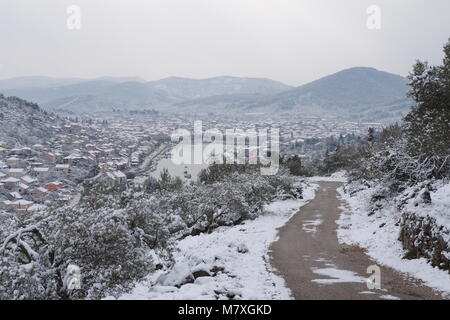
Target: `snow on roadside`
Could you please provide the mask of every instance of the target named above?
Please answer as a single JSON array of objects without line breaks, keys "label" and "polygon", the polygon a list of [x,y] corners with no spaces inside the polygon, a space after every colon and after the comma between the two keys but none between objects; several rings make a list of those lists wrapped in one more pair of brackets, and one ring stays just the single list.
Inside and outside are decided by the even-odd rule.
[{"label": "snow on roadside", "polygon": [[347,180],[347,175],[346,171],[339,171],[334,173],[330,176],[317,176],[308,178],[309,181],[314,182],[322,181],[327,182],[346,182]]},{"label": "snow on roadside", "polygon": [[448,272],[433,267],[423,258],[410,260],[402,259],[406,253],[403,249],[401,243],[398,239],[400,228],[399,222],[401,217],[400,212],[396,209],[394,204],[386,206],[371,216],[367,216],[369,211],[367,207],[370,201],[371,196],[375,190],[371,189],[360,190],[351,196],[345,193],[342,187],[338,189],[341,198],[347,202],[348,206],[341,208],[343,211],[338,222],[338,226],[337,235],[340,242],[352,245],[357,245],[367,250],[367,254],[379,263],[421,280],[430,287],[442,292],[443,297],[450,297],[450,277]]},{"label": "snow on roadside", "polygon": [[[444,227],[447,229],[450,229],[450,182],[445,182],[441,180],[434,183],[432,187],[436,190],[430,192],[430,197],[433,201],[429,204],[427,204],[422,201],[417,201],[417,199],[410,199],[406,204],[405,209],[409,212],[422,217],[433,217],[436,221],[436,225]],[[442,233],[443,238],[448,242],[450,242],[450,238],[448,234]],[[405,193],[409,192],[412,193],[414,188],[409,188],[411,189],[405,190]]]},{"label": "snow on roadside", "polygon": [[275,273],[269,261],[269,247],[272,242],[276,241],[279,227],[283,226],[298,209],[314,198],[315,190],[318,185],[310,185],[304,188],[303,195],[304,199],[276,201],[265,207],[267,213],[262,215],[255,219],[233,227],[222,227],[209,234],[202,234],[195,236],[190,236],[178,242],[178,250],[175,254],[175,265],[169,273],[158,272],[136,286],[131,293],[123,295],[119,299],[248,299],[291,299],[291,292],[285,285],[284,279]]}]

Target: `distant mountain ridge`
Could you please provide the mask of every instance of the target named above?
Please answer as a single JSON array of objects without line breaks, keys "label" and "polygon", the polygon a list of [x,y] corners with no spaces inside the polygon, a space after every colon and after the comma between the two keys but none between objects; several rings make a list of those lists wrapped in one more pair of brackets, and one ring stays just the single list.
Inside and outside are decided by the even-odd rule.
[{"label": "distant mountain ridge", "polygon": [[230,95],[214,96],[184,101],[177,104],[178,110],[192,109],[196,111],[227,110],[234,113],[238,109],[245,112],[272,113],[296,113],[325,115],[338,115],[349,119],[367,121],[386,121],[397,120],[407,113],[413,103],[405,96],[408,90],[407,79],[401,76],[377,70],[373,68],[357,67],[344,70],[298,87],[292,88],[278,93],[266,95]]},{"label": "distant mountain ridge", "polygon": [[144,82],[146,81],[138,77],[114,77],[106,76],[93,79],[75,78],[58,78],[42,76],[29,76],[25,77],[18,77],[2,80],[0,80],[0,90],[24,89],[25,88],[45,88],[56,87],[75,84],[95,80],[103,80],[117,83],[131,81],[140,82]]},{"label": "distant mountain ridge", "polygon": [[245,78],[226,76],[219,77],[216,77],[204,79],[195,79],[172,77],[149,83],[154,87],[162,90],[174,95],[182,97],[186,99],[195,99],[221,95],[242,94],[274,94],[293,88],[290,86],[273,80],[262,78]]},{"label": "distant mountain ridge", "polygon": [[[125,81],[121,82],[116,79],[100,78],[92,80],[81,81],[74,79],[62,79],[60,83],[73,82],[67,85],[49,85],[53,81],[38,79],[39,86],[29,87],[30,81],[22,80],[27,86],[19,89],[16,79],[12,79],[13,85],[4,80],[0,84],[0,91],[7,95],[20,97],[37,102],[45,108],[56,110],[60,109],[78,112],[103,111],[118,109],[158,108],[173,105],[179,102],[197,98],[228,94],[273,94],[287,90],[293,87],[269,79],[226,77],[217,77],[205,79],[193,79],[173,77],[150,82]],[[52,83],[58,83],[56,79]]]},{"label": "distant mountain ridge", "polygon": [[[89,80],[73,78],[53,80],[44,77],[35,81],[39,85],[29,87],[33,80],[27,79],[0,80],[0,91],[8,95],[13,95],[37,102],[45,108],[53,110],[63,110],[77,112],[109,111],[113,109],[144,109],[148,108],[169,110],[175,112],[199,111],[204,112],[236,112],[236,108],[244,111],[273,112],[326,112],[349,116],[364,115],[370,118],[380,118],[399,117],[409,109],[411,102],[406,98],[407,80],[401,76],[366,67],[355,67],[338,72],[298,87],[293,87],[273,80],[261,78],[245,78],[225,76],[203,79],[195,79],[172,77],[150,82],[136,81],[131,78],[116,78],[106,77]],[[21,80],[27,87],[18,87]]]}]

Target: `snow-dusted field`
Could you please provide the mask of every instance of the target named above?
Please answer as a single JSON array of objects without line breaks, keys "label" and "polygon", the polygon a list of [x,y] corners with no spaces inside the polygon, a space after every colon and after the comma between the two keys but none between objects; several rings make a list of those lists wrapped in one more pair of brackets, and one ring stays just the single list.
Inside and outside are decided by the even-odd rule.
[{"label": "snow-dusted field", "polygon": [[[381,264],[387,266],[421,280],[430,287],[442,292],[444,297],[450,297],[450,276],[448,272],[433,267],[424,259],[415,259],[411,260],[403,259],[406,252],[403,250],[401,242],[398,240],[400,229],[399,223],[401,216],[399,211],[395,209],[394,205],[385,207],[378,211],[373,216],[368,216],[368,212],[367,205],[374,189],[366,189],[358,192],[352,196],[343,192],[341,187],[339,191],[341,198],[347,202],[348,206],[342,208],[343,211],[338,222],[339,227],[337,232],[339,241],[343,243],[356,245],[366,249],[368,255]],[[450,195],[448,192],[449,188],[448,185],[431,195],[433,199],[433,204],[424,211],[421,205],[416,206],[412,204],[409,208],[428,214],[432,214],[444,223],[448,223],[448,220],[444,220],[443,214],[448,211],[450,204]]]},{"label": "snow-dusted field", "polygon": [[298,209],[313,198],[316,185],[305,187],[303,200],[294,200],[276,201],[266,207],[267,213],[254,220],[232,227],[222,227],[209,234],[203,234],[196,236],[190,236],[178,242],[178,250],[175,256],[176,263],[174,267],[168,274],[163,272],[153,275],[146,280],[138,284],[131,293],[123,295],[119,299],[276,299],[290,299],[291,295],[282,278],[275,274],[270,264],[268,250],[271,243],[277,239],[277,228],[283,226]]}]

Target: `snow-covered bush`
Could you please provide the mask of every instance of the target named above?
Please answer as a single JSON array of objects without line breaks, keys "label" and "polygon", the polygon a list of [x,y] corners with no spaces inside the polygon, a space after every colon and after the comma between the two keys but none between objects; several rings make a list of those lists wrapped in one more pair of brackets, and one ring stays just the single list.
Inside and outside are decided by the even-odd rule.
[{"label": "snow-covered bush", "polygon": [[182,235],[197,234],[201,232],[210,231],[218,226],[233,225],[248,219],[253,219],[263,212],[263,206],[277,197],[284,198],[300,198],[303,194],[300,186],[293,177],[283,173],[272,176],[261,176],[257,170],[245,173],[235,172],[222,176],[220,181],[213,182],[188,185],[175,192],[165,193],[155,202],[155,210],[164,210],[172,222],[169,226],[174,232],[178,232]]},{"label": "snow-covered bush", "polygon": [[[130,205],[125,197],[115,197],[109,194],[96,192],[81,201],[78,207],[65,207],[55,208],[43,213],[36,213],[27,220],[12,226],[0,246],[0,274],[1,284],[0,298],[11,299],[99,298],[109,294],[116,294],[126,291],[134,281],[142,278],[156,268],[155,256],[159,260],[170,259],[170,244],[167,228],[161,216],[145,209],[145,203],[134,202]],[[64,288],[64,278],[68,264],[73,264],[81,268],[82,285],[80,290],[69,292]],[[95,195],[99,201],[94,206],[91,198]]]},{"label": "snow-covered bush", "polygon": [[393,145],[380,145],[369,153],[351,173],[352,178],[372,181],[384,184],[390,191],[395,193],[400,192],[410,186],[432,179],[438,179],[448,176],[447,160],[437,156],[431,157],[421,158],[407,154],[404,141],[400,141]]},{"label": "snow-covered bush", "polygon": [[[84,184],[80,202],[75,206],[64,206],[51,208],[46,211],[23,215],[20,220],[12,217],[0,220],[0,299],[74,299],[83,298],[94,299],[127,291],[135,281],[139,280],[157,269],[171,266],[173,242],[183,237],[211,231],[216,227],[234,225],[248,219],[254,219],[263,212],[264,205],[277,198],[301,198],[302,190],[298,181],[283,171],[274,176],[262,176],[257,169],[244,172],[232,172],[222,177],[220,181],[182,185],[175,179],[168,177],[142,192],[124,191],[93,182]],[[68,265],[75,265],[80,268],[82,281],[81,289],[68,291],[64,282]]]}]

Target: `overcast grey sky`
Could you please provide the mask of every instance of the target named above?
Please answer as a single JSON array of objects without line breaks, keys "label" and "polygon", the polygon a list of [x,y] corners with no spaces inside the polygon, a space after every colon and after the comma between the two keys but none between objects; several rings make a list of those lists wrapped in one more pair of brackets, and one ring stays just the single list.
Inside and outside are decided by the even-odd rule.
[{"label": "overcast grey sky", "polygon": [[[65,77],[138,76],[150,81],[169,76],[201,78],[223,75],[272,78],[292,85],[299,85],[345,68],[356,66],[368,66],[406,76],[416,58],[424,59],[436,64],[442,60],[442,46],[450,36],[450,0],[211,0],[0,0],[0,78],[33,75]],[[81,9],[81,30],[69,30],[66,25],[67,18],[66,7],[77,4]],[[381,9],[381,30],[369,30],[366,26],[368,5],[377,4]]]}]

